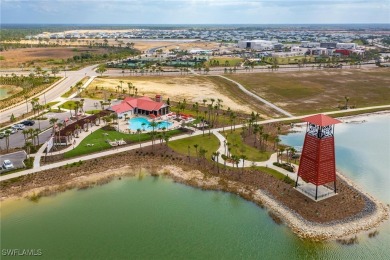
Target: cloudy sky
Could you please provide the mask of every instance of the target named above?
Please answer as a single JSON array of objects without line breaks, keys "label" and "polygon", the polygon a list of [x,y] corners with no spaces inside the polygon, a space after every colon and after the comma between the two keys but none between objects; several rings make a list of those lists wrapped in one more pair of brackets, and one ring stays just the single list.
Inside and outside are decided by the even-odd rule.
[{"label": "cloudy sky", "polygon": [[390,23],[390,0],[104,0],[103,0],[1,0],[1,23],[57,23],[89,24],[93,23],[106,24],[290,24],[325,23]]}]

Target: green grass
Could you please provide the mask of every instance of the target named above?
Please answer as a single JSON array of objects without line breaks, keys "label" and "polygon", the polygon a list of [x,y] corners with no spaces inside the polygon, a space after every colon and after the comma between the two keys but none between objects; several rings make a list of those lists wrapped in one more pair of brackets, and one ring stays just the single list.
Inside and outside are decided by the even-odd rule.
[{"label": "green grass", "polygon": [[75,101],[68,101],[66,102],[59,107],[66,109],[67,109],[69,110],[74,108],[75,106]]},{"label": "green grass", "polygon": [[84,112],[87,114],[95,114],[100,112],[101,111],[103,110],[95,109],[97,110],[88,110]]},{"label": "green grass", "polygon": [[[96,152],[102,151],[108,149],[112,147],[109,143],[106,142],[107,139],[111,141],[118,140],[122,139],[134,143],[138,142],[140,137],[141,142],[146,141],[151,139],[151,136],[147,133],[143,133],[139,136],[138,134],[126,134],[115,131],[107,131],[102,129],[98,129],[92,133],[82,140],[80,144],[74,149],[65,153],[64,156],[65,158],[69,158],[83,155]],[[171,136],[181,133],[179,129],[166,132]],[[87,146],[87,144],[93,144],[93,146]],[[108,136],[103,135],[104,133]]]},{"label": "green grass", "polygon": [[209,135],[205,133],[205,136],[200,135],[198,136],[191,137],[170,142],[168,144],[170,148],[174,150],[174,151],[184,155],[188,155],[188,146],[190,146],[190,152],[191,156],[196,156],[196,150],[194,146],[195,144],[199,144],[198,150],[199,152],[200,146],[201,147],[206,150],[207,150],[206,157],[207,160],[211,160],[212,153],[217,151],[219,147],[219,142],[218,138],[214,135],[212,133],[209,137]]},{"label": "green grass", "polygon": [[292,185],[294,182],[295,181],[281,173],[276,170],[266,167],[256,166],[255,169],[273,176],[277,179],[282,180]]},{"label": "green grass", "polygon": [[[77,92],[78,89],[75,87],[77,83],[75,85],[71,87],[68,91],[61,96],[61,97],[66,98],[67,98],[74,93]],[[78,81],[82,83],[82,85],[86,84],[84,83],[88,81],[89,77],[85,77],[80,81]]]},{"label": "green grass", "polygon": [[227,62],[229,63],[229,67],[233,67],[238,65],[239,63],[243,62],[243,60],[242,58],[226,57],[217,57],[210,59],[209,64],[210,65],[212,65],[214,60],[218,61],[220,66],[224,67],[225,66],[225,62]]},{"label": "green grass", "polygon": [[247,156],[247,160],[254,161],[265,161],[269,159],[271,154],[270,152],[263,152],[256,148],[248,145],[243,142],[243,139],[241,135],[241,130],[237,130],[232,133],[231,134],[230,130],[226,130],[225,133],[220,133],[224,135],[227,140],[227,141],[232,144],[228,147],[231,148],[231,154],[238,156],[242,155],[246,155]]},{"label": "green grass", "polygon": [[46,106],[51,107],[55,105],[61,101],[52,101],[54,102],[50,102],[46,104]]}]

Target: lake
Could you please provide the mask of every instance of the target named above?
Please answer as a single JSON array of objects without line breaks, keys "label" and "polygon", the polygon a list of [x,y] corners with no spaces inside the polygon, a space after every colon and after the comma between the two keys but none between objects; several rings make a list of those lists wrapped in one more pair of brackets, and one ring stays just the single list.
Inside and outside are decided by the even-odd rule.
[{"label": "lake", "polygon": [[[232,194],[213,191],[204,191],[176,183],[165,177],[130,177],[117,180],[105,185],[82,191],[71,190],[52,197],[43,198],[37,203],[24,200],[2,203],[1,210],[1,249],[42,249],[41,259],[119,259],[123,258],[196,259],[390,259],[390,226],[388,222],[380,227],[378,236],[370,239],[365,235],[359,235],[359,244],[348,246],[339,244],[335,242],[315,243],[300,240],[285,226],[275,224],[268,215],[267,211]],[[390,116],[371,116],[366,123],[358,124],[344,124],[336,126],[336,152],[338,169],[366,190],[386,203],[390,203],[389,151]],[[282,137],[283,142],[290,145],[301,145],[303,141],[303,133],[293,133]]]}]

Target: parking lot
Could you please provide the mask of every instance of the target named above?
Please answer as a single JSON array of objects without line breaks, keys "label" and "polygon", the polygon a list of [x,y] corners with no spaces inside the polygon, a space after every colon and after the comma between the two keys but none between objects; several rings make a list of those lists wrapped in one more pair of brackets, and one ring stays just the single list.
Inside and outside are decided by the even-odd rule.
[{"label": "parking lot", "polygon": [[[12,153],[8,154],[0,155],[0,165],[2,166],[5,159],[6,160],[10,160],[12,163],[14,167],[13,169],[15,169],[24,168],[25,166],[23,162],[26,158],[27,155],[26,155],[25,151],[20,151]],[[2,167],[1,167],[0,172],[1,173],[2,173],[8,170],[6,170]]]},{"label": "parking lot", "polygon": [[[40,120],[42,121],[35,120],[35,124],[32,126],[25,126],[24,130],[25,129],[34,129],[39,128],[39,123],[41,130],[46,129],[51,127],[50,123],[49,122],[50,118],[58,118],[59,120],[60,121],[65,119],[70,116],[70,112],[59,113],[55,113],[51,112],[44,115],[47,117],[47,120]],[[19,148],[23,147],[25,143],[24,138],[22,131],[23,130],[19,130],[13,134],[10,135],[9,140],[9,148],[15,148],[19,147]],[[44,132],[39,135],[39,143],[43,143],[48,140],[51,135],[51,130],[47,130],[49,131]],[[6,147],[6,143],[5,138],[1,138],[3,139],[0,139],[0,145],[1,149],[5,149]]]}]

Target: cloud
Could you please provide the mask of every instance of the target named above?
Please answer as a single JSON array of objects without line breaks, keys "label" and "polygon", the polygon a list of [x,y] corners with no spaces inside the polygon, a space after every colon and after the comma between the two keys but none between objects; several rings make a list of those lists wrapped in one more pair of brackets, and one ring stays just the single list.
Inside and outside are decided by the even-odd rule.
[{"label": "cloud", "polygon": [[390,1],[386,0],[301,0],[294,1],[290,0],[159,0],[39,0],[2,0],[1,17],[1,23],[105,23],[146,24],[177,23],[185,24],[192,23],[223,23],[227,24],[248,23],[264,23],[268,24],[275,23],[382,23],[389,23]]}]

